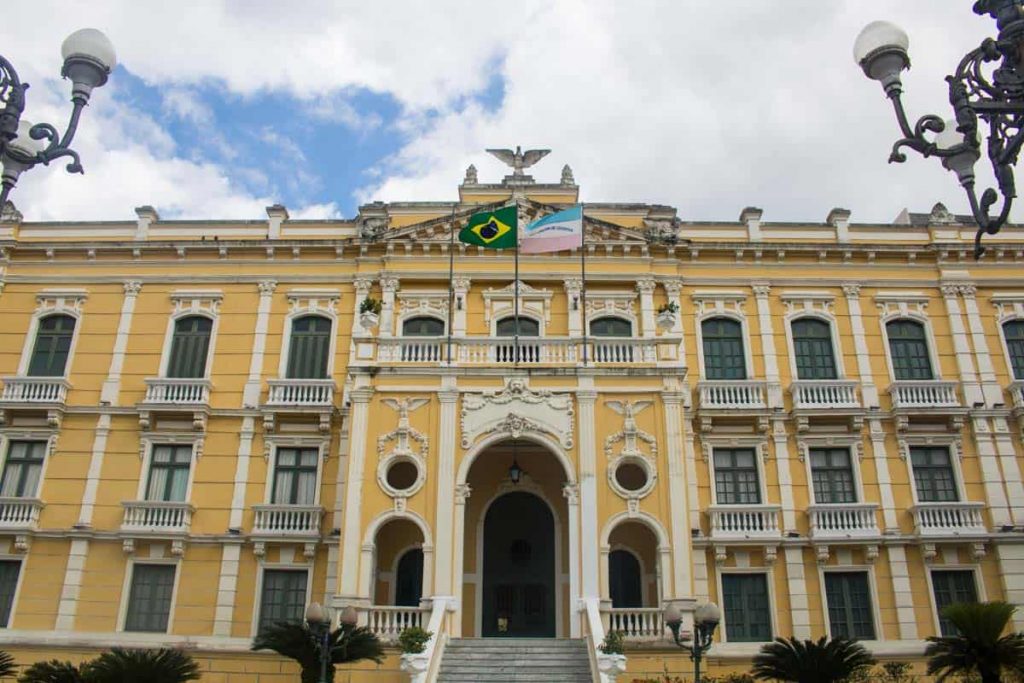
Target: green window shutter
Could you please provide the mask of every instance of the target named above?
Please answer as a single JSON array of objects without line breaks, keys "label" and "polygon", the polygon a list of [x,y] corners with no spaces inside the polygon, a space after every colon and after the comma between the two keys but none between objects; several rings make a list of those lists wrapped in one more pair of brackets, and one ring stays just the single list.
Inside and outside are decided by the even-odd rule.
[{"label": "green window shutter", "polygon": [[276,504],[297,505],[314,505],[316,498],[316,485],[318,469],[319,451],[314,448],[279,448],[277,451],[272,492],[272,502]]},{"label": "green window shutter", "polygon": [[66,315],[51,315],[40,320],[32,355],[29,362],[28,375],[40,377],[55,377],[64,375],[70,351],[76,321],[73,317]]},{"label": "green window shutter", "polygon": [[128,631],[151,632],[167,632],[176,569],[175,565],[158,565],[134,564],[132,582],[124,630]]},{"label": "green window shutter", "polygon": [[934,375],[925,334],[924,326],[920,323],[908,320],[895,320],[886,324],[891,359],[895,380],[929,380],[934,379]]},{"label": "green window shutter", "polygon": [[714,449],[713,454],[715,474],[716,498],[717,503],[722,505],[745,504],[761,504],[761,497],[755,451],[751,449]]},{"label": "green window shutter", "polygon": [[797,378],[803,380],[813,380],[834,379],[838,377],[832,342],[831,326],[823,321],[811,318],[804,318],[793,321],[791,328],[797,369]]},{"label": "green window shutter", "polygon": [[810,457],[815,503],[822,504],[855,503],[856,499],[851,459],[849,449],[837,448],[810,449]]},{"label": "green window shutter", "polygon": [[176,320],[167,368],[166,376],[170,378],[205,378],[208,352],[213,321],[203,316],[191,316]]},{"label": "green window shutter", "polygon": [[37,497],[39,493],[39,485],[44,461],[47,449],[47,443],[42,441],[11,441],[8,445],[2,478],[0,478],[0,496],[7,497]]},{"label": "green window shutter", "polygon": [[841,637],[857,640],[875,640],[875,631],[872,613],[872,604],[867,572],[826,572],[825,576],[826,594],[830,627],[832,638]]},{"label": "green window shutter", "polygon": [[21,568],[21,561],[15,560],[2,560],[0,564],[0,628],[8,628],[14,604],[14,599]]},{"label": "green window shutter", "polygon": [[728,642],[759,642],[770,641],[772,637],[767,576],[763,574],[721,574],[724,609],[725,628]]},{"label": "green window shutter", "polygon": [[956,502],[959,498],[953,467],[948,447],[933,447],[915,446],[910,448],[911,460],[918,500],[922,502]]},{"label": "green window shutter", "polygon": [[943,610],[950,605],[961,603],[973,603],[978,602],[974,572],[969,570],[932,570],[932,577],[936,608],[938,613],[941,636],[954,636],[959,634],[954,625],[942,616]]},{"label": "green window shutter", "polygon": [[402,327],[402,332],[403,336],[412,337],[436,337],[445,335],[445,323],[439,319],[427,316],[418,316],[404,321]]},{"label": "green window shutter", "polygon": [[1013,375],[1015,379],[1021,380],[1024,379],[1024,321],[1011,321],[1003,325],[1004,338],[1006,343],[1011,362]]},{"label": "green window shutter", "polygon": [[192,460],[193,448],[189,445],[155,445],[153,449],[150,463],[149,480],[146,491],[146,499],[151,501],[184,502],[186,498],[189,475]]},{"label": "green window shutter", "polygon": [[327,375],[328,359],[332,329],[332,320],[321,316],[311,315],[294,319],[292,323],[287,373],[288,378],[301,379],[325,379]]},{"label": "green window shutter", "polygon": [[[523,337],[535,337],[539,336],[539,323],[532,319],[520,316],[518,319],[518,336]],[[496,327],[496,334],[500,337],[511,337],[516,336],[517,318],[513,317],[507,317],[497,322]]]},{"label": "green window shutter", "polygon": [[595,319],[590,322],[590,335],[594,337],[633,337],[631,321],[620,318],[614,317],[604,317]]},{"label": "green window shutter", "polygon": [[258,629],[260,631],[278,621],[302,621],[306,604],[307,570],[264,570]]},{"label": "green window shutter", "polygon": [[725,318],[712,318],[704,321],[701,326],[705,379],[712,380],[746,379],[747,375],[742,329],[739,322]]}]

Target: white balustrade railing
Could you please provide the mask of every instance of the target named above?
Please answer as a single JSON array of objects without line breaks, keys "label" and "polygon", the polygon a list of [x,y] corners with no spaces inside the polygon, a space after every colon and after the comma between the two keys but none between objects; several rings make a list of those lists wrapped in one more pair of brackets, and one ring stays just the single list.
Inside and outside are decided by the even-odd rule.
[{"label": "white balustrade railing", "polygon": [[37,525],[41,511],[45,506],[45,502],[34,498],[0,497],[0,529],[34,529]]},{"label": "white balustrade railing", "polygon": [[873,503],[825,504],[809,506],[808,511],[810,522],[810,535],[815,538],[830,538],[835,539],[880,536],[880,531],[877,525],[876,512],[878,505]]},{"label": "white balustrade railing", "polygon": [[383,606],[373,605],[366,608],[366,626],[379,638],[387,642],[397,641],[398,636],[404,629],[412,627],[424,627],[428,610],[418,606]]},{"label": "white balustrade railing", "polygon": [[378,362],[407,363],[439,363],[447,360],[447,338],[406,337],[408,338],[394,338],[378,340]]},{"label": "white balustrade railing", "polygon": [[711,380],[698,382],[699,404],[701,408],[724,409],[763,409],[767,407],[766,398],[766,382],[757,380]]},{"label": "white balustrade railing", "polygon": [[[678,343],[678,339],[607,338],[589,339],[585,352],[582,339],[526,337],[519,337],[518,347],[513,337],[463,337],[451,339],[451,360],[454,365],[475,366],[518,364],[523,365],[577,365],[582,363],[586,354],[587,363],[600,364],[652,364],[657,362],[658,343]],[[447,363],[449,356],[449,340],[443,336],[376,339],[377,348],[376,363],[415,363],[432,364]]]},{"label": "white balustrade railing", "polygon": [[335,388],[335,382],[330,379],[272,379],[267,382],[269,389],[268,404],[273,406],[312,407],[328,407],[332,405]]},{"label": "white balustrade railing", "polygon": [[616,631],[621,633],[626,640],[633,641],[651,641],[664,639],[667,634],[662,609],[655,607],[646,607],[642,608],[612,608],[604,610],[608,625],[608,631]]},{"label": "white balustrade railing", "polygon": [[156,404],[186,405],[209,404],[211,382],[209,380],[190,378],[147,378],[145,382],[147,387],[144,402]]},{"label": "white balustrade railing", "polygon": [[925,380],[915,381],[901,380],[892,382],[890,390],[893,408],[927,408],[960,407],[961,403],[957,394],[958,383],[953,381]]},{"label": "white balustrade railing", "polygon": [[287,505],[280,504],[253,505],[254,516],[253,533],[261,535],[297,535],[302,534],[319,536],[324,509],[319,506]]},{"label": "white balustrade railing", "polygon": [[1019,409],[1024,409],[1024,380],[1016,380],[1010,383],[1008,388],[1014,408]]},{"label": "white balustrade railing", "polygon": [[16,403],[57,403],[62,404],[66,402],[67,391],[70,385],[63,378],[12,376],[2,378],[4,388],[0,392],[0,401]]},{"label": "white balustrade railing", "polygon": [[779,518],[780,507],[776,505],[716,505],[709,508],[711,523],[711,534],[713,539],[742,539],[777,538],[781,536],[781,528]]},{"label": "white balustrade railing", "polygon": [[123,501],[122,505],[124,509],[124,517],[121,529],[139,531],[174,531],[183,532],[188,531],[190,526],[194,507],[186,502],[156,501]]},{"label": "white balustrade railing", "polygon": [[911,508],[914,520],[916,533],[920,536],[954,536],[986,534],[987,530],[984,521],[983,514],[984,504],[979,502],[951,502],[949,503],[919,503]]},{"label": "white balustrade railing", "polygon": [[590,360],[596,363],[617,364],[652,363],[656,362],[656,340],[649,340],[626,338],[594,338],[590,346]]},{"label": "white balustrade railing", "polygon": [[860,408],[860,402],[857,395],[858,382],[843,380],[798,380],[792,382],[791,387],[794,409],[824,409],[847,408]]}]

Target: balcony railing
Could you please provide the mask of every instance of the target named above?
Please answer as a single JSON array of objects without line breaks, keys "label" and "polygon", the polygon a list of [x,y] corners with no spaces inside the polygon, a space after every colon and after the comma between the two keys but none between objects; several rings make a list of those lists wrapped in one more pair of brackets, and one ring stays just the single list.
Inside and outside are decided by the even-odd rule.
[{"label": "balcony railing", "polygon": [[1024,409],[1024,380],[1015,380],[1010,384],[1008,388],[1014,408],[1020,410]]},{"label": "balcony railing", "polygon": [[45,505],[43,501],[34,498],[0,497],[0,529],[12,529],[19,530],[36,529],[40,514]]},{"label": "balcony railing", "polygon": [[428,610],[418,606],[413,607],[403,606],[382,606],[374,605],[366,608],[366,626],[380,639],[389,642],[397,641],[399,635],[404,629],[412,627],[425,627]]},{"label": "balcony railing", "polygon": [[321,520],[325,509],[319,506],[288,505],[280,504],[253,505],[254,517],[253,533],[258,535],[287,536],[303,535],[320,536]]},{"label": "balcony railing", "polygon": [[703,409],[763,409],[767,408],[766,397],[766,382],[757,380],[712,380],[698,382],[699,406]]},{"label": "balcony railing", "polygon": [[814,538],[837,539],[878,537],[880,533],[876,518],[877,503],[851,503],[849,504],[826,504],[809,506],[808,511],[810,522],[810,535]]},{"label": "balcony railing", "polygon": [[145,383],[147,388],[144,400],[145,404],[178,405],[184,406],[205,405],[209,403],[211,384],[209,380],[192,378],[146,378]]},{"label": "balcony railing", "polygon": [[125,501],[121,503],[124,508],[124,517],[121,529],[127,531],[164,532],[187,532],[190,526],[194,508],[190,503],[184,502],[160,501]]},{"label": "balcony railing", "polygon": [[893,409],[920,408],[937,408],[962,407],[957,392],[958,383],[953,381],[927,380],[908,381],[902,380],[892,382],[890,393]]},{"label": "balcony railing", "polygon": [[627,641],[654,641],[664,639],[667,634],[662,609],[657,607],[644,607],[642,608],[611,608],[604,611],[607,621],[607,630],[620,632]]},{"label": "balcony railing", "polygon": [[[582,363],[585,355],[588,362],[600,365],[620,365],[653,364],[658,361],[658,344],[678,343],[678,339],[614,338],[589,338],[585,349],[581,339],[520,337],[518,347],[512,337],[466,337],[451,339],[451,360],[453,365],[470,366],[503,365],[517,363],[523,365],[576,365]],[[377,339],[377,362],[400,364],[434,364],[447,362],[449,341],[446,337],[399,337]]]},{"label": "balcony railing", "polygon": [[828,409],[857,408],[861,407],[857,394],[858,382],[845,380],[799,380],[792,382],[791,387],[794,409]]},{"label": "balcony railing", "polygon": [[709,508],[711,523],[711,539],[735,540],[748,539],[777,539],[781,537],[781,528],[779,518],[780,507],[776,505],[716,505]]},{"label": "balcony railing", "polygon": [[333,403],[335,388],[334,380],[328,379],[272,379],[267,381],[269,388],[268,405],[283,407],[330,407]]},{"label": "balcony railing", "polygon": [[70,385],[64,378],[11,376],[3,378],[3,388],[0,394],[0,401],[14,403],[39,404],[62,404],[66,402],[67,391]]},{"label": "balcony railing", "polygon": [[982,513],[985,504],[978,502],[951,502],[949,503],[919,503],[911,508],[914,519],[916,533],[921,537],[936,536],[963,536],[982,535],[987,533]]}]

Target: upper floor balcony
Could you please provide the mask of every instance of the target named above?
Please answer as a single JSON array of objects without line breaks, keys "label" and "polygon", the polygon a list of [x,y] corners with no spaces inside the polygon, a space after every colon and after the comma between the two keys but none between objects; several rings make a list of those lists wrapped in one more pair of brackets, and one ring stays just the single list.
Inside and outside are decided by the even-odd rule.
[{"label": "upper floor balcony", "polygon": [[768,409],[768,385],[766,381],[760,380],[706,380],[697,383],[698,395],[698,405],[701,410],[761,411]]},{"label": "upper floor balcony", "polygon": [[957,538],[982,536],[988,533],[983,517],[984,503],[978,502],[929,502],[915,504],[911,509],[914,521],[916,535],[924,539],[939,538]]},{"label": "upper floor balcony", "polygon": [[262,537],[320,538],[321,533],[321,521],[324,514],[324,508],[320,506],[314,506],[279,504],[262,504],[253,506],[254,518],[252,535]]},{"label": "upper floor balcony", "polygon": [[40,515],[45,505],[44,501],[34,498],[10,497],[0,497],[0,530],[23,531],[33,531],[37,528]]},{"label": "upper floor balcony", "polygon": [[1018,428],[1024,432],[1024,380],[1015,380],[1008,385],[1007,390],[1010,394],[1013,414],[1016,418],[1018,422]]},{"label": "upper floor balcony", "polygon": [[194,429],[201,430],[205,428],[206,418],[210,408],[210,394],[212,385],[209,380],[201,378],[145,378],[146,392],[143,401],[138,406],[141,429],[151,429],[152,421],[154,413],[191,413]]},{"label": "upper floor balcony", "polygon": [[3,386],[0,392],[0,425],[4,422],[10,410],[28,410],[45,412],[48,424],[52,427],[58,427],[66,405],[68,391],[71,385],[62,377],[9,376],[2,378]]},{"label": "upper floor balcony", "polygon": [[881,536],[876,517],[878,505],[874,503],[850,503],[846,504],[826,504],[809,506],[808,511],[810,526],[810,537],[815,540],[837,541],[842,540],[873,539]]},{"label": "upper floor balcony", "polygon": [[890,386],[889,392],[892,403],[892,409],[897,421],[897,428],[901,430],[906,429],[911,418],[923,421],[948,420],[951,429],[959,430],[967,410],[963,405],[958,391],[959,383],[955,381],[933,380],[896,380]]},{"label": "upper floor balcony", "polygon": [[334,400],[336,385],[332,379],[280,378],[268,380],[268,392],[267,401],[262,406],[264,414],[264,427],[269,431],[274,431],[277,415],[282,414],[301,415],[305,414],[314,416],[318,422],[319,429],[325,432],[329,430],[334,408]]},{"label": "upper floor balcony", "polygon": [[749,505],[713,505],[708,508],[711,524],[711,541],[780,541],[782,536],[782,527],[780,521],[780,505],[751,504]]},{"label": "upper floor balcony", "polygon": [[850,380],[829,379],[825,380],[794,380],[790,386],[792,401],[792,414],[796,421],[798,431],[805,431],[809,429],[811,420],[822,421],[830,421],[837,418],[852,421],[852,429],[858,429],[864,413],[858,390],[859,382]]},{"label": "upper floor balcony", "polygon": [[189,502],[140,500],[138,501],[123,501],[124,515],[121,527],[122,532],[140,533],[145,535],[182,534],[188,533],[195,508]]}]

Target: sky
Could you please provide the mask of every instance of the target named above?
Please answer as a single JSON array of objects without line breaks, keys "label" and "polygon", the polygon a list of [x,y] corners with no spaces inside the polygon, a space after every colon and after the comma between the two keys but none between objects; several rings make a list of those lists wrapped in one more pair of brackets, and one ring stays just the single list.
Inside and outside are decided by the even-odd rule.
[{"label": "sky", "polygon": [[896,22],[910,34],[912,68],[904,77],[909,114],[951,116],[944,79],[964,55],[996,30],[993,20],[972,14],[970,0],[522,0],[343,1],[339,0],[3,0],[0,52],[31,85],[24,119],[65,127],[71,86],[60,78],[60,42],[78,27],[98,27],[114,42],[119,62],[107,85],[95,91],[73,145],[81,154],[85,176],[67,174],[60,163],[27,171],[10,197],[28,220],[134,220],[134,206],[153,205],[163,218],[261,219],[270,203],[284,203],[293,218],[351,218],[363,202],[454,199],[468,164],[476,164],[481,182],[497,182],[508,170],[484,148],[550,148],[552,153],[530,170],[539,182],[558,182],[563,164],[571,165],[584,202],[655,202],[678,207],[680,219],[736,221],[744,206],[762,207],[765,221],[823,221],[832,207],[849,208],[854,222],[891,222],[904,207],[927,213],[938,200],[956,212],[968,212],[963,190],[937,160],[911,156],[906,164],[886,163],[898,126],[879,85],[865,78],[852,59],[852,43],[863,26],[876,18]]}]

